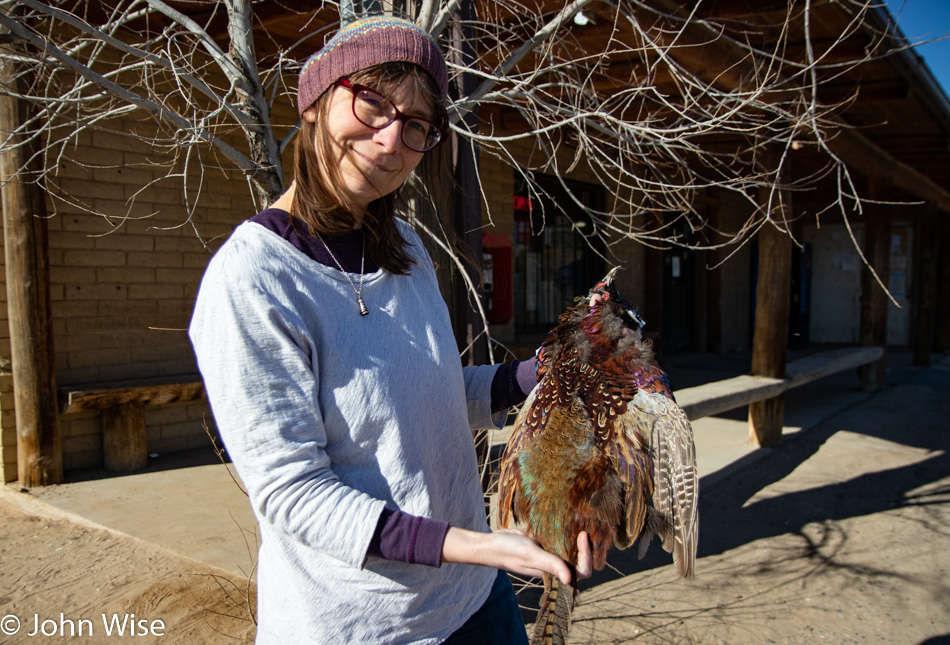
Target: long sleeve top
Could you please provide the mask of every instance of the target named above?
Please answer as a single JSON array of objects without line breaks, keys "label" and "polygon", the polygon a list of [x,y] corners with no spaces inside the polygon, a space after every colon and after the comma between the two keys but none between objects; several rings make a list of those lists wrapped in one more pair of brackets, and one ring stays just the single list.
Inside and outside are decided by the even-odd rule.
[{"label": "long sleeve top", "polygon": [[258,568],[258,643],[438,643],[459,627],[486,600],[495,572],[462,564],[433,568],[368,557],[368,549],[384,507],[474,530],[487,531],[471,430],[496,425],[504,415],[490,413],[490,390],[497,366],[462,369],[432,264],[410,226],[399,223],[418,263],[406,277],[379,270],[364,277],[362,292],[371,314],[360,317],[351,283],[342,272],[316,263],[281,237],[254,223],[241,224],[211,261],[199,291],[190,332],[220,435],[247,489],[262,531]]}]

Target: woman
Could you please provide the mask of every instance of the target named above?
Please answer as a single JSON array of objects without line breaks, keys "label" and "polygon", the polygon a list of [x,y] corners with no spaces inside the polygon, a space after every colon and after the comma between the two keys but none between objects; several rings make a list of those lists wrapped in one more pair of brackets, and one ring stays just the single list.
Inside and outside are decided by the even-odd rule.
[{"label": "woman", "polygon": [[[258,570],[258,643],[514,643],[526,640],[513,592],[503,569],[536,577],[544,570],[569,581],[569,567],[519,532],[488,530],[471,431],[504,420],[508,406],[523,399],[533,383],[533,362],[462,369],[431,261],[411,227],[395,216],[401,187],[414,170],[423,182],[439,183],[446,166],[445,150],[437,147],[446,134],[447,67],[435,42],[412,23],[389,17],[372,17],[345,26],[303,67],[298,84],[298,108],[302,123],[295,150],[295,182],[271,207],[239,226],[210,262],[198,295],[190,333],[219,431],[246,488],[262,531]],[[589,575],[589,545],[582,535],[578,575]]]}]

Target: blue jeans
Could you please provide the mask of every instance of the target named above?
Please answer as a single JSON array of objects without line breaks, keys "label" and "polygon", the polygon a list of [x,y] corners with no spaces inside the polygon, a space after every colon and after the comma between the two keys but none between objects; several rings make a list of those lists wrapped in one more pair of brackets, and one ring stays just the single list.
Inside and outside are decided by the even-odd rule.
[{"label": "blue jeans", "polygon": [[506,572],[499,570],[488,598],[475,614],[445,641],[443,645],[527,645],[528,641],[525,627],[514,591]]}]

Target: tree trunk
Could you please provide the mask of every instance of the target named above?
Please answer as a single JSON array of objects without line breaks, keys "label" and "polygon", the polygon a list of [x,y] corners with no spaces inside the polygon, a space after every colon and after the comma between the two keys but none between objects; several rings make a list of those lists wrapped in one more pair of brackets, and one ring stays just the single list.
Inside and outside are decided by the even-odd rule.
[{"label": "tree trunk", "polygon": [[[58,421],[50,308],[48,244],[44,194],[33,184],[25,183],[19,172],[27,166],[31,153],[23,147],[12,147],[21,140],[16,136],[9,141],[7,150],[0,156],[0,175],[3,183],[2,196],[7,295],[16,417],[18,478],[23,487],[47,485],[62,482],[62,452]],[[22,107],[16,98],[0,95],[0,132],[14,132],[25,120],[20,113]],[[16,83],[14,67],[8,63],[3,72],[5,83]]]}]

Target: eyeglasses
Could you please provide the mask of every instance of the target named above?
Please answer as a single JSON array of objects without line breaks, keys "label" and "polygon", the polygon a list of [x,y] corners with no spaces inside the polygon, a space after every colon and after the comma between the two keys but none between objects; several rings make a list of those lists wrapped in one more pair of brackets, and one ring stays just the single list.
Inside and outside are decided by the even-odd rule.
[{"label": "eyeglasses", "polygon": [[377,92],[365,86],[353,83],[347,78],[341,78],[335,84],[349,90],[353,95],[352,111],[357,120],[368,127],[378,130],[386,127],[396,120],[402,121],[401,138],[404,145],[415,152],[426,152],[437,146],[443,138],[443,131],[431,121],[418,117],[410,117],[400,112],[393,103]]}]

